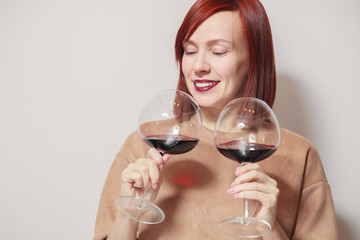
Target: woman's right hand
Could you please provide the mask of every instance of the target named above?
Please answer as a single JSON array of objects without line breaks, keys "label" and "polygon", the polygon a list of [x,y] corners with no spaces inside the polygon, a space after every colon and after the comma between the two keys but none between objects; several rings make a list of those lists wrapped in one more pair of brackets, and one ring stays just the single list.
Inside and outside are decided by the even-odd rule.
[{"label": "woman's right hand", "polygon": [[[148,152],[146,158],[140,158],[134,163],[129,164],[127,168],[122,171],[121,178],[121,196],[136,196],[144,198],[149,201],[154,201],[157,195],[160,186],[162,181],[162,171],[165,165],[169,158],[168,153],[162,156],[155,148],[151,148]],[[146,197],[144,195],[147,190]]]}]

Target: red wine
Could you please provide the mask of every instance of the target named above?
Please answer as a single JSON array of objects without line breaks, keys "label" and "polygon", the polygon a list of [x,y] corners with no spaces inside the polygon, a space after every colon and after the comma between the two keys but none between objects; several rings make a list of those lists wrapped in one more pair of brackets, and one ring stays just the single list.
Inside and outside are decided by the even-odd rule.
[{"label": "red wine", "polygon": [[246,143],[250,146],[246,146],[246,148],[242,148],[238,143],[237,145],[237,141],[232,141],[230,142],[218,145],[217,148],[224,156],[228,158],[240,162],[238,163],[247,162],[253,162],[251,163],[257,162],[264,159],[268,157],[275,152],[277,148],[275,146],[271,145],[267,145],[252,143]]},{"label": "red wine", "polygon": [[172,154],[181,154],[189,151],[193,149],[197,144],[199,140],[199,139],[192,138],[181,135],[154,135],[150,136],[146,136],[144,139],[149,145],[157,149],[164,151],[165,153]]}]

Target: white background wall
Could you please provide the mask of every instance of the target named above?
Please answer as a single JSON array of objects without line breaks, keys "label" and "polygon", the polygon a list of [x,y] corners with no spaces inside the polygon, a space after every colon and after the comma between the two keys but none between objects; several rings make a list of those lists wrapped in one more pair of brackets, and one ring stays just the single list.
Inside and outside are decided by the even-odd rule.
[{"label": "white background wall", "polygon": [[[107,172],[114,157],[125,138],[136,126],[136,120],[144,101],[160,90],[176,87],[178,72],[174,59],[173,46],[176,32],[187,10],[195,0],[155,0],[151,1],[79,0],[0,0],[0,239],[91,239],[99,198]],[[360,128],[360,69],[360,27],[360,2],[356,0],[337,1],[333,0],[263,0],[272,25],[275,46],[279,85],[275,109],[282,125],[309,138],[318,148],[332,189],[339,223],[340,239],[355,239],[360,235],[359,220],[360,213],[359,200],[360,162],[358,151]]]}]

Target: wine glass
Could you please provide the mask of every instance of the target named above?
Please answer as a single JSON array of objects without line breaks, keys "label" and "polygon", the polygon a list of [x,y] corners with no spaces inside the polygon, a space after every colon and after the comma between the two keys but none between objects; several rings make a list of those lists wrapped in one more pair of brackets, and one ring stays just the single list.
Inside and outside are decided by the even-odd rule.
[{"label": "wine glass", "polygon": [[[197,144],[199,140],[200,132],[202,125],[202,116],[199,107],[193,98],[188,94],[179,90],[165,90],[156,95],[147,105],[142,112],[139,118],[138,125],[138,133],[143,140],[152,147],[157,149],[162,155],[167,154],[180,154],[185,153],[193,149]],[[147,194],[151,187],[151,181],[144,187],[142,196],[124,196],[117,199],[116,202],[117,207],[120,211],[133,220],[147,224],[156,224],[164,221],[165,215],[161,209],[150,201],[145,200]]]},{"label": "wine glass", "polygon": [[[256,98],[244,97],[235,99],[228,103],[221,112],[216,123],[215,130],[215,141],[218,151],[229,159],[234,160],[242,164],[258,162],[268,157],[275,152],[280,142],[280,128],[276,116],[270,107],[263,101]],[[262,236],[266,233],[271,230],[271,225],[264,220],[249,216],[248,207],[248,200],[244,198],[244,211],[243,216],[226,219],[220,222],[218,226],[222,232],[229,236],[241,238],[253,238]]]}]

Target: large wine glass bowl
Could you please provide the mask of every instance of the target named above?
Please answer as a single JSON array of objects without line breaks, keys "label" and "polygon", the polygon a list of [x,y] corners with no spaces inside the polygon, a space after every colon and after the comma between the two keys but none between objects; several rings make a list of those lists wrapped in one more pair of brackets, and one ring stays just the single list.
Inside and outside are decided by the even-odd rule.
[{"label": "large wine glass bowl", "polygon": [[[270,107],[263,101],[256,98],[244,97],[233,100],[227,104],[221,112],[216,123],[215,130],[215,141],[217,148],[221,154],[230,159],[238,162],[242,164],[258,162],[272,155],[276,150],[280,142],[280,130],[278,122],[274,113]],[[253,238],[262,236],[271,229],[271,225],[264,220],[249,216],[248,209],[248,202],[245,198],[244,203],[244,211],[243,216],[226,219],[219,223],[219,227],[222,232],[230,236],[241,238]]]},{"label": "large wine glass bowl", "polygon": [[157,95],[147,106],[142,113],[139,119],[138,130],[139,135],[151,146],[159,150],[162,154],[166,153],[171,154],[179,154],[187,152],[193,149],[199,140],[199,137],[202,124],[202,118],[199,107],[191,96],[184,92],[179,90],[166,90]]},{"label": "large wine glass bowl", "polygon": [[[157,149],[162,155],[167,154],[180,154],[185,153],[193,149],[198,144],[202,123],[202,118],[199,106],[189,94],[179,90],[165,90],[156,95],[153,99],[149,101],[140,115],[137,130],[140,137],[150,146]],[[148,184],[141,190],[143,191],[136,191],[141,194],[134,196],[124,196],[117,199],[116,202],[117,208],[128,217],[136,221],[148,224],[156,224],[164,221],[165,215],[161,209],[153,203],[146,199],[150,191],[154,191],[151,187],[152,183],[148,180]]]}]

